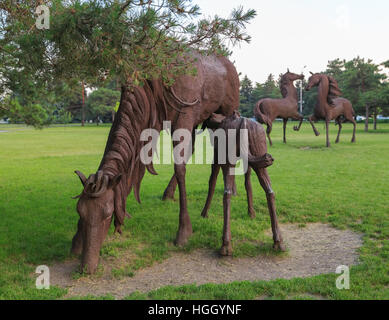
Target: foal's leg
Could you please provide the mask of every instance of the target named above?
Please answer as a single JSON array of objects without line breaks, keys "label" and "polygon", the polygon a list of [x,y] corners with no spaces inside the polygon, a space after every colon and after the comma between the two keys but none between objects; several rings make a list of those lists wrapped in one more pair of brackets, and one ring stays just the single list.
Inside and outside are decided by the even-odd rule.
[{"label": "foal's leg", "polygon": [[258,177],[260,183],[266,194],[268,207],[270,215],[272,228],[273,238],[274,243],[273,248],[280,251],[285,251],[285,248],[279,227],[276,213],[275,196],[271,186],[271,182],[266,168],[253,167]]},{"label": "foal's leg", "polygon": [[286,128],[288,120],[287,118],[285,119],[283,119],[283,142],[286,143]]},{"label": "foal's leg", "polygon": [[252,193],[251,176],[251,167],[248,167],[248,169],[245,175],[245,185],[247,197],[248,207],[248,213],[251,218],[254,219],[256,215],[255,211],[253,207],[253,197]]},{"label": "foal's leg", "polygon": [[226,256],[231,256],[233,251],[232,248],[231,238],[230,219],[230,213],[231,209],[230,205],[232,193],[232,189],[234,176],[230,174],[230,170],[231,166],[227,165],[222,166],[224,182],[224,191],[223,204],[224,218],[223,237],[222,239],[223,243],[220,252],[221,255]]},{"label": "foal's leg", "polygon": [[208,218],[208,213],[212,200],[215,190],[217,179],[220,169],[220,165],[216,164],[213,164],[212,167],[212,172],[209,181],[209,185],[208,194],[207,198],[206,203],[202,211],[201,216],[204,218]]},{"label": "foal's leg", "polygon": [[316,136],[319,136],[320,134],[315,127],[314,122],[314,121],[318,120],[314,117],[316,116],[310,116],[308,119],[311,125]]},{"label": "foal's leg", "polygon": [[340,136],[342,128],[342,121],[341,119],[337,119],[337,121],[336,121],[339,127],[337,138],[335,142],[335,143],[339,143],[340,139]]}]

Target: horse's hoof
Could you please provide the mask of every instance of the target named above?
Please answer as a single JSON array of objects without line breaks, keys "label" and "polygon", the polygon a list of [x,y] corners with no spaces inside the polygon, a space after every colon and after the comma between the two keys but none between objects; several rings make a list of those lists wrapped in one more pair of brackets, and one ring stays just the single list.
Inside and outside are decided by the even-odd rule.
[{"label": "horse's hoof", "polygon": [[229,245],[223,245],[220,250],[220,255],[223,256],[232,256],[233,250],[231,244],[227,244]]},{"label": "horse's hoof", "polygon": [[174,196],[173,194],[173,196],[169,195],[165,195],[162,197],[162,201],[175,201]]},{"label": "horse's hoof", "polygon": [[273,248],[275,251],[284,252],[286,251],[286,248],[284,244],[282,244],[284,243],[280,241],[276,241],[273,246]]},{"label": "horse's hoof", "polygon": [[182,247],[186,245],[187,244],[190,237],[193,233],[191,226],[190,229],[181,231],[179,230],[177,234],[176,240],[174,242],[175,246],[180,247]]},{"label": "horse's hoof", "polygon": [[209,218],[208,213],[203,212],[201,215],[202,218],[207,219]]},{"label": "horse's hoof", "polygon": [[251,219],[255,219],[256,217],[256,211],[255,213],[254,209],[249,209],[248,212],[248,214]]}]

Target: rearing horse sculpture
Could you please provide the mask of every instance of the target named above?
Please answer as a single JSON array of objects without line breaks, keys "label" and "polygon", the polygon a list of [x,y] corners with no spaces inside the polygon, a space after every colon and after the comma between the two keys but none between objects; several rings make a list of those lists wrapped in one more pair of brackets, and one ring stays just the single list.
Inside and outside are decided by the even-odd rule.
[{"label": "rearing horse sculpture", "polygon": [[300,121],[299,126],[294,127],[294,131],[299,131],[304,117],[298,112],[298,99],[296,87],[294,85],[294,81],[304,79],[304,75],[300,75],[291,73],[288,68],[288,72],[282,76],[280,87],[283,99],[272,99],[268,98],[260,100],[256,105],[254,110],[254,114],[258,122],[267,125],[267,135],[270,145],[272,145],[272,141],[270,137],[270,134],[272,130],[272,124],[276,118],[283,118],[283,142],[286,143],[286,126],[289,118]]},{"label": "rearing horse sculpture", "polygon": [[341,94],[337,81],[331,76],[324,74],[315,74],[310,72],[312,76],[309,79],[306,89],[308,91],[312,89],[313,87],[318,86],[318,97],[316,106],[313,115],[309,117],[309,120],[316,136],[319,136],[320,134],[315,127],[313,122],[317,122],[319,120],[324,120],[326,123],[326,146],[330,148],[329,133],[329,122],[334,119],[339,128],[337,138],[335,143],[339,142],[341,130],[342,130],[342,123],[349,121],[354,124],[353,134],[351,142],[354,143],[356,140],[355,133],[356,135],[356,129],[355,112],[350,101],[344,98],[339,97]]},{"label": "rearing horse sculpture", "polygon": [[[146,81],[143,87],[131,87],[123,86],[119,109],[109,135],[104,155],[96,174],[91,175],[88,179],[80,172],[76,172],[83,185],[83,191],[78,197],[77,210],[80,216],[77,232],[73,239],[72,250],[73,254],[82,254],[81,267],[91,274],[97,270],[100,249],[109,229],[113,217],[115,217],[115,231],[120,233],[125,217],[129,216],[126,210],[126,198],[133,189],[135,196],[139,202],[140,185],[147,168],[150,173],[156,174],[152,166],[143,164],[140,158],[141,151],[146,142],[140,141],[142,130],[149,129],[162,130],[164,121],[171,121],[173,133],[178,129],[185,129],[190,132],[198,125],[206,120],[214,113],[230,117],[239,106],[239,76],[234,66],[226,57],[204,56],[198,53],[192,53],[192,57],[198,59],[192,63],[197,69],[197,76],[182,76],[176,79],[174,86],[170,89],[164,86],[161,79]],[[175,242],[179,246],[185,245],[192,233],[192,227],[188,212],[187,205],[185,177],[186,171],[186,162],[174,164],[175,174],[179,187],[180,201],[179,226]],[[183,141],[173,141],[174,146],[178,145],[189,152],[190,138]]]}]

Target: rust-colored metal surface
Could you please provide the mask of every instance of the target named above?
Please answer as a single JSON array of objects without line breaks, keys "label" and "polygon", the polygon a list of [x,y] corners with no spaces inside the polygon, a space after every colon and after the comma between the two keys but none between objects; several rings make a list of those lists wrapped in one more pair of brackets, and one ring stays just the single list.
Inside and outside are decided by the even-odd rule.
[{"label": "rust-colored metal surface", "polygon": [[[275,196],[271,186],[271,182],[266,168],[272,165],[274,161],[271,155],[267,153],[266,135],[263,127],[258,123],[249,119],[241,117],[237,114],[227,117],[220,117],[220,115],[216,115],[208,120],[205,124],[210,130],[223,129],[226,133],[227,141],[227,146],[231,145],[228,141],[230,138],[227,132],[230,130],[241,130],[246,129],[248,136],[248,167],[245,176],[245,185],[247,196],[248,206],[248,210],[250,217],[255,218],[255,212],[253,206],[252,187],[250,179],[252,169],[256,174],[260,184],[265,192],[267,199],[268,208],[271,220],[274,244],[274,249],[284,251],[285,249],[279,227],[276,213]],[[232,254],[232,247],[230,221],[231,211],[231,198],[233,191],[235,176],[231,174],[231,170],[237,165],[229,160],[225,163],[220,163],[218,156],[218,151],[219,145],[215,141],[214,146],[214,163],[212,166],[212,172],[209,181],[209,187],[207,200],[202,213],[202,217],[207,218],[209,210],[215,190],[218,174],[222,168],[224,183],[224,193],[223,204],[224,216],[223,243],[220,251],[221,255],[227,256]],[[237,155],[242,156],[242,150],[240,150],[242,136],[237,133],[235,142]]]},{"label": "rust-colored metal surface", "polygon": [[355,112],[350,101],[344,98],[340,97],[341,93],[337,81],[331,76],[324,74],[315,74],[311,72],[311,76],[309,79],[306,89],[308,91],[317,86],[318,88],[318,99],[313,114],[308,118],[317,137],[319,134],[313,123],[323,119],[326,123],[326,146],[330,148],[329,131],[329,122],[334,119],[339,128],[336,143],[339,143],[340,135],[342,128],[342,123],[347,122],[353,123],[354,128],[351,142],[354,143],[356,140],[355,133],[356,135],[356,129]]},{"label": "rust-colored metal surface", "polygon": [[[191,131],[198,125],[210,117],[215,112],[229,117],[239,106],[239,77],[233,64],[226,57],[204,56],[194,53],[193,56],[198,59],[194,63],[197,69],[197,76],[183,76],[177,79],[172,89],[164,86],[161,80],[147,81],[143,87],[122,87],[121,101],[119,109],[108,138],[103,158],[96,174],[92,174],[88,179],[80,172],[76,172],[82,182],[83,190],[78,199],[77,210],[80,216],[77,232],[73,238],[72,249],[73,254],[81,255],[81,266],[87,273],[94,273],[97,269],[100,249],[108,230],[113,217],[116,231],[120,233],[125,217],[130,215],[126,212],[126,203],[127,197],[133,190],[136,199],[140,201],[140,187],[146,168],[150,173],[156,174],[152,164],[146,166],[140,160],[140,152],[145,143],[140,141],[140,137],[142,130],[151,128],[161,131],[163,127],[163,121],[172,121],[172,130],[183,129]],[[175,242],[179,246],[185,245],[192,233],[192,227],[187,208],[185,178],[186,168],[185,164],[175,164],[175,177],[179,186],[180,198],[179,226]]]},{"label": "rust-colored metal surface", "polygon": [[255,107],[254,112],[257,121],[267,126],[267,135],[270,145],[272,145],[272,141],[270,136],[272,129],[272,124],[276,118],[282,118],[284,122],[283,127],[283,140],[286,144],[286,127],[289,118],[300,121],[299,125],[294,127],[295,131],[299,131],[304,117],[298,112],[298,99],[296,87],[294,85],[294,81],[304,79],[304,75],[300,75],[292,73],[289,71],[283,75],[281,79],[280,87],[283,98],[281,99],[272,99],[268,98],[258,101]]}]

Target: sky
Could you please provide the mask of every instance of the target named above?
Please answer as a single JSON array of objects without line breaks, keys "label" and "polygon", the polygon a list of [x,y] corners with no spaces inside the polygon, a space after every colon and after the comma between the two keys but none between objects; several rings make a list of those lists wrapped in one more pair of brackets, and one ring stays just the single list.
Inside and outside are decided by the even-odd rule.
[{"label": "sky", "polygon": [[324,71],[329,60],[333,60],[337,58],[349,60],[358,56],[372,59],[377,65],[389,59],[389,1],[385,0],[286,0],[192,0],[201,7],[201,12],[206,16],[212,16],[216,14],[223,17],[228,17],[234,7],[242,6],[246,9],[256,9],[257,17],[248,25],[247,32],[252,38],[252,42],[235,48],[231,60],[235,62],[238,72],[248,76],[253,82],[264,82],[270,73],[276,76],[287,71],[287,67],[292,72],[309,75],[309,71],[316,72]]}]

